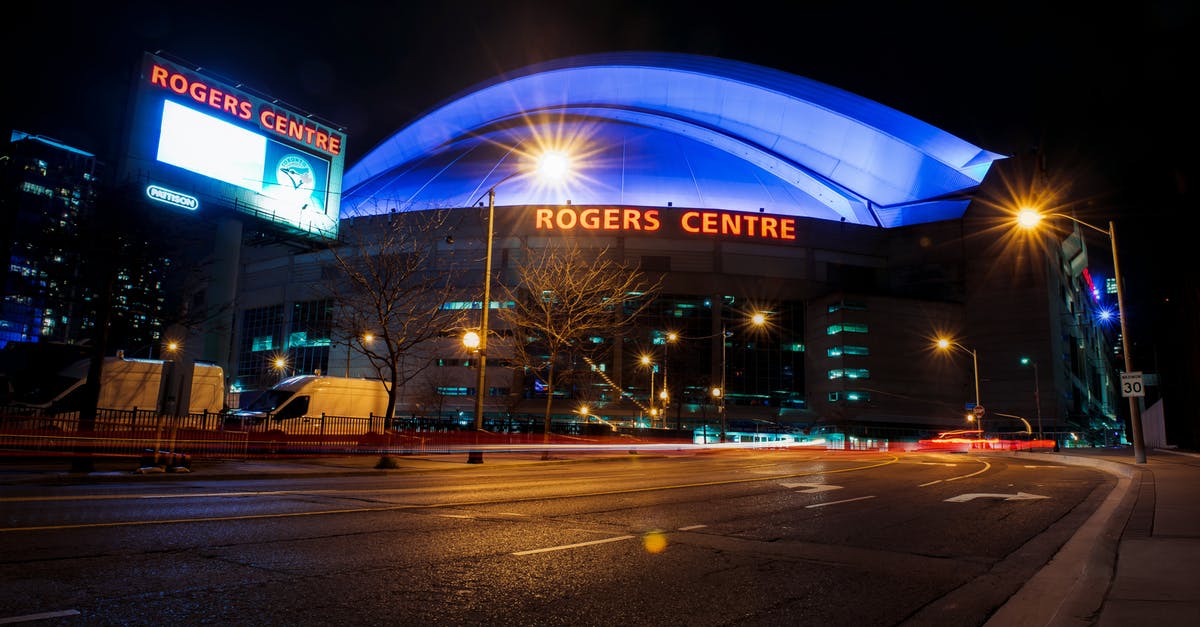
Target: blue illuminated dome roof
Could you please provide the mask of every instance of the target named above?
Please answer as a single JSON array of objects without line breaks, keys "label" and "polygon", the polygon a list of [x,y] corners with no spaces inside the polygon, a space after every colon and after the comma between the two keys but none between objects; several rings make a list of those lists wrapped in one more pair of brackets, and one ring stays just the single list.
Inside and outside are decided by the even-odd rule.
[{"label": "blue illuminated dome roof", "polygon": [[[474,206],[495,185],[497,206],[557,204],[704,208],[771,213],[891,227],[960,217],[993,162],[1001,157],[894,109],[819,82],[759,66],[708,57],[665,53],[622,53],[573,57],[531,66],[472,89],[438,107],[385,140],[345,173],[342,216],[351,217],[399,210]],[[553,188],[521,174],[528,166],[528,156],[564,144],[573,156],[572,179]]]}]

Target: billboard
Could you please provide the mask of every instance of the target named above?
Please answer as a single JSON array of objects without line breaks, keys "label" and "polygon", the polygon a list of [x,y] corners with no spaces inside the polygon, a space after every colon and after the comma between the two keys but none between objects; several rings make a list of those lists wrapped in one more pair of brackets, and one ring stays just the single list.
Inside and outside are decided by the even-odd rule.
[{"label": "billboard", "polygon": [[135,87],[127,150],[121,167],[121,179],[139,184],[148,200],[182,211],[233,210],[257,217],[287,232],[322,240],[336,239],[337,233],[346,137],[343,130],[274,100],[259,96],[240,85],[231,85],[154,54],[144,54]]}]

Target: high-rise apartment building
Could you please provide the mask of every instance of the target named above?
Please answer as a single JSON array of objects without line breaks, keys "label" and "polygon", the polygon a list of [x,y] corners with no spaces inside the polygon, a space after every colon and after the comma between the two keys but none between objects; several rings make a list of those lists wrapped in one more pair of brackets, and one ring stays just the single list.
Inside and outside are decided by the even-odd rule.
[{"label": "high-rise apartment building", "polygon": [[98,324],[107,319],[112,339],[129,352],[144,351],[146,357],[161,336],[165,306],[164,278],[172,260],[154,242],[150,229],[120,227],[139,223],[135,220],[114,221],[108,212],[137,211],[118,209],[119,199],[103,191],[104,164],[94,154],[45,137],[14,130],[0,160],[3,173],[2,207],[3,253],[6,264],[0,308],[0,347],[12,342],[79,344],[91,339]]}]

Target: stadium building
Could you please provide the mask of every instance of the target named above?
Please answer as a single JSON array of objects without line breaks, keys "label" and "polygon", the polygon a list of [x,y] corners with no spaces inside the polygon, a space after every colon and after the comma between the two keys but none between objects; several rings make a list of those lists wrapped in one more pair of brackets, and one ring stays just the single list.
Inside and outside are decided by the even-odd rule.
[{"label": "stadium building", "polygon": [[[396,132],[345,171],[340,208],[342,236],[398,221],[428,226],[429,268],[450,275],[463,297],[447,304],[478,320],[489,241],[493,247],[490,277],[496,286],[516,286],[519,269],[540,250],[573,246],[612,258],[659,284],[636,327],[613,337],[586,338],[609,349],[549,399],[556,423],[589,419],[690,429],[722,417],[732,422],[901,438],[965,426],[972,406],[984,406],[987,431],[1077,433],[1094,441],[1119,440],[1121,430],[1112,363],[1116,333],[1095,320],[1111,296],[1100,288],[1077,225],[1017,246],[1007,234],[1012,211],[980,200],[1006,158],[877,102],[802,77],[739,62],[679,54],[624,53],[576,57],[524,68],[457,95]],[[247,238],[243,246],[230,370],[235,389],[250,393],[271,384],[273,356],[285,353],[291,371],[369,376],[365,361],[336,334],[335,306],[323,289],[333,252]],[[537,376],[504,352],[514,333],[492,315],[496,346],[488,355],[485,390],[476,388],[476,359],[451,330],[414,352],[408,366],[422,371],[400,390],[397,415],[468,421],[480,393],[486,419],[542,415],[546,393]],[[560,185],[547,186],[524,172],[531,158],[551,148],[571,154],[571,176]],[[953,340],[949,351],[933,347],[939,336]],[[512,306],[493,297],[490,312]],[[761,312],[767,324],[748,322]]]}]

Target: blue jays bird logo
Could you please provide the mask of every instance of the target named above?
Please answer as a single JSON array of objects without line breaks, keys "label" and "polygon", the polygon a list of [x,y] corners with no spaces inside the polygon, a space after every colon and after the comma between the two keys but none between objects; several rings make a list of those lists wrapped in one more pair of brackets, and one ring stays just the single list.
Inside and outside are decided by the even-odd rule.
[{"label": "blue jays bird logo", "polygon": [[304,157],[294,154],[289,154],[281,159],[276,168],[276,177],[278,184],[286,189],[299,192],[313,193],[314,185],[313,168]]}]

